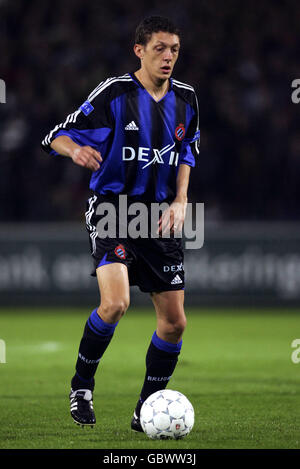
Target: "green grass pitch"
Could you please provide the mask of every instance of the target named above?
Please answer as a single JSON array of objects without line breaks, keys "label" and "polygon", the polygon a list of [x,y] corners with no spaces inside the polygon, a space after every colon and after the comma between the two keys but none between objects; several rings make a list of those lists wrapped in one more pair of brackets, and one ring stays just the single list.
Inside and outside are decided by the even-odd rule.
[{"label": "green grass pitch", "polygon": [[195,410],[195,424],[191,434],[182,440],[155,441],[130,430],[130,422],[144,377],[145,355],[155,324],[154,314],[150,310],[131,307],[118,325],[115,335],[98,368],[94,401],[97,423],[94,429],[77,427],[69,415],[69,384],[74,368],[79,343],[84,324],[90,312],[76,309],[0,310],[0,338],[6,342],[6,363],[0,363],[0,448],[58,448],[131,449],[272,448],[300,448],[300,365],[292,362],[292,341],[300,336],[300,310],[226,310],[186,308],[188,319],[180,361],[168,387],[183,392],[191,401]]}]

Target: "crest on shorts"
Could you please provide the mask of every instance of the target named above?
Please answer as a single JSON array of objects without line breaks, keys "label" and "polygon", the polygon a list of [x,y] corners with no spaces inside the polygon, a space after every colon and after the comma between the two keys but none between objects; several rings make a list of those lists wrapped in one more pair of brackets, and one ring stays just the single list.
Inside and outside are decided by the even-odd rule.
[{"label": "crest on shorts", "polygon": [[176,139],[180,141],[184,138],[185,134],[185,128],[183,123],[181,123],[176,127],[175,131],[175,135]]},{"label": "crest on shorts", "polygon": [[114,252],[118,258],[119,257],[121,259],[125,259],[126,257],[126,252],[124,246],[121,244],[120,244],[115,248]]}]

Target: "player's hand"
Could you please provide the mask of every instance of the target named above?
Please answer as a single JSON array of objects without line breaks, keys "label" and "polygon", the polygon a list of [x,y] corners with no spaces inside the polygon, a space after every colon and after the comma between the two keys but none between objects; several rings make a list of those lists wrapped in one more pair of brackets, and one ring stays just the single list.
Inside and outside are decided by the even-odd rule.
[{"label": "player's hand", "polygon": [[171,233],[175,233],[179,234],[182,230],[186,212],[187,202],[186,200],[179,200],[175,199],[173,203],[164,211],[158,222],[159,228],[158,226],[157,234],[162,234],[160,235],[165,236]]},{"label": "player's hand", "polygon": [[101,161],[102,163],[102,158],[100,152],[96,151],[96,150],[89,146],[82,146],[80,147],[76,147],[72,152],[71,157],[74,162],[75,163],[79,165],[87,168],[93,171],[99,170],[100,166]]}]

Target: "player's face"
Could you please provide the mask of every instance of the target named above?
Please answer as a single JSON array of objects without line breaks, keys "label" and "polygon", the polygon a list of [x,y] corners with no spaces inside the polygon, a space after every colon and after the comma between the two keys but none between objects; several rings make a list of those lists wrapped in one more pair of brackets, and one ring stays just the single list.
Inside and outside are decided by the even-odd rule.
[{"label": "player's face", "polygon": [[153,33],[149,42],[141,50],[142,67],[146,69],[149,75],[155,78],[164,80],[169,78],[171,76],[173,69],[178,57],[180,45],[179,36],[165,32],[159,32],[157,33]]}]

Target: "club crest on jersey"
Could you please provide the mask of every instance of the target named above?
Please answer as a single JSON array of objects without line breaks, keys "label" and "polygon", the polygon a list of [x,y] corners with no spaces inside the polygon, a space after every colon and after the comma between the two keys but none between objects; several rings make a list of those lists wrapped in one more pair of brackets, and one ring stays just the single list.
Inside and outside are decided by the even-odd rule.
[{"label": "club crest on jersey", "polygon": [[181,123],[176,127],[175,131],[175,135],[176,139],[180,141],[184,138],[185,134],[185,128],[183,123]]},{"label": "club crest on jersey", "polygon": [[121,245],[119,245],[115,248],[114,253],[115,253],[118,258],[119,256],[119,258],[124,260],[126,257],[126,252],[124,246],[120,244]]}]

